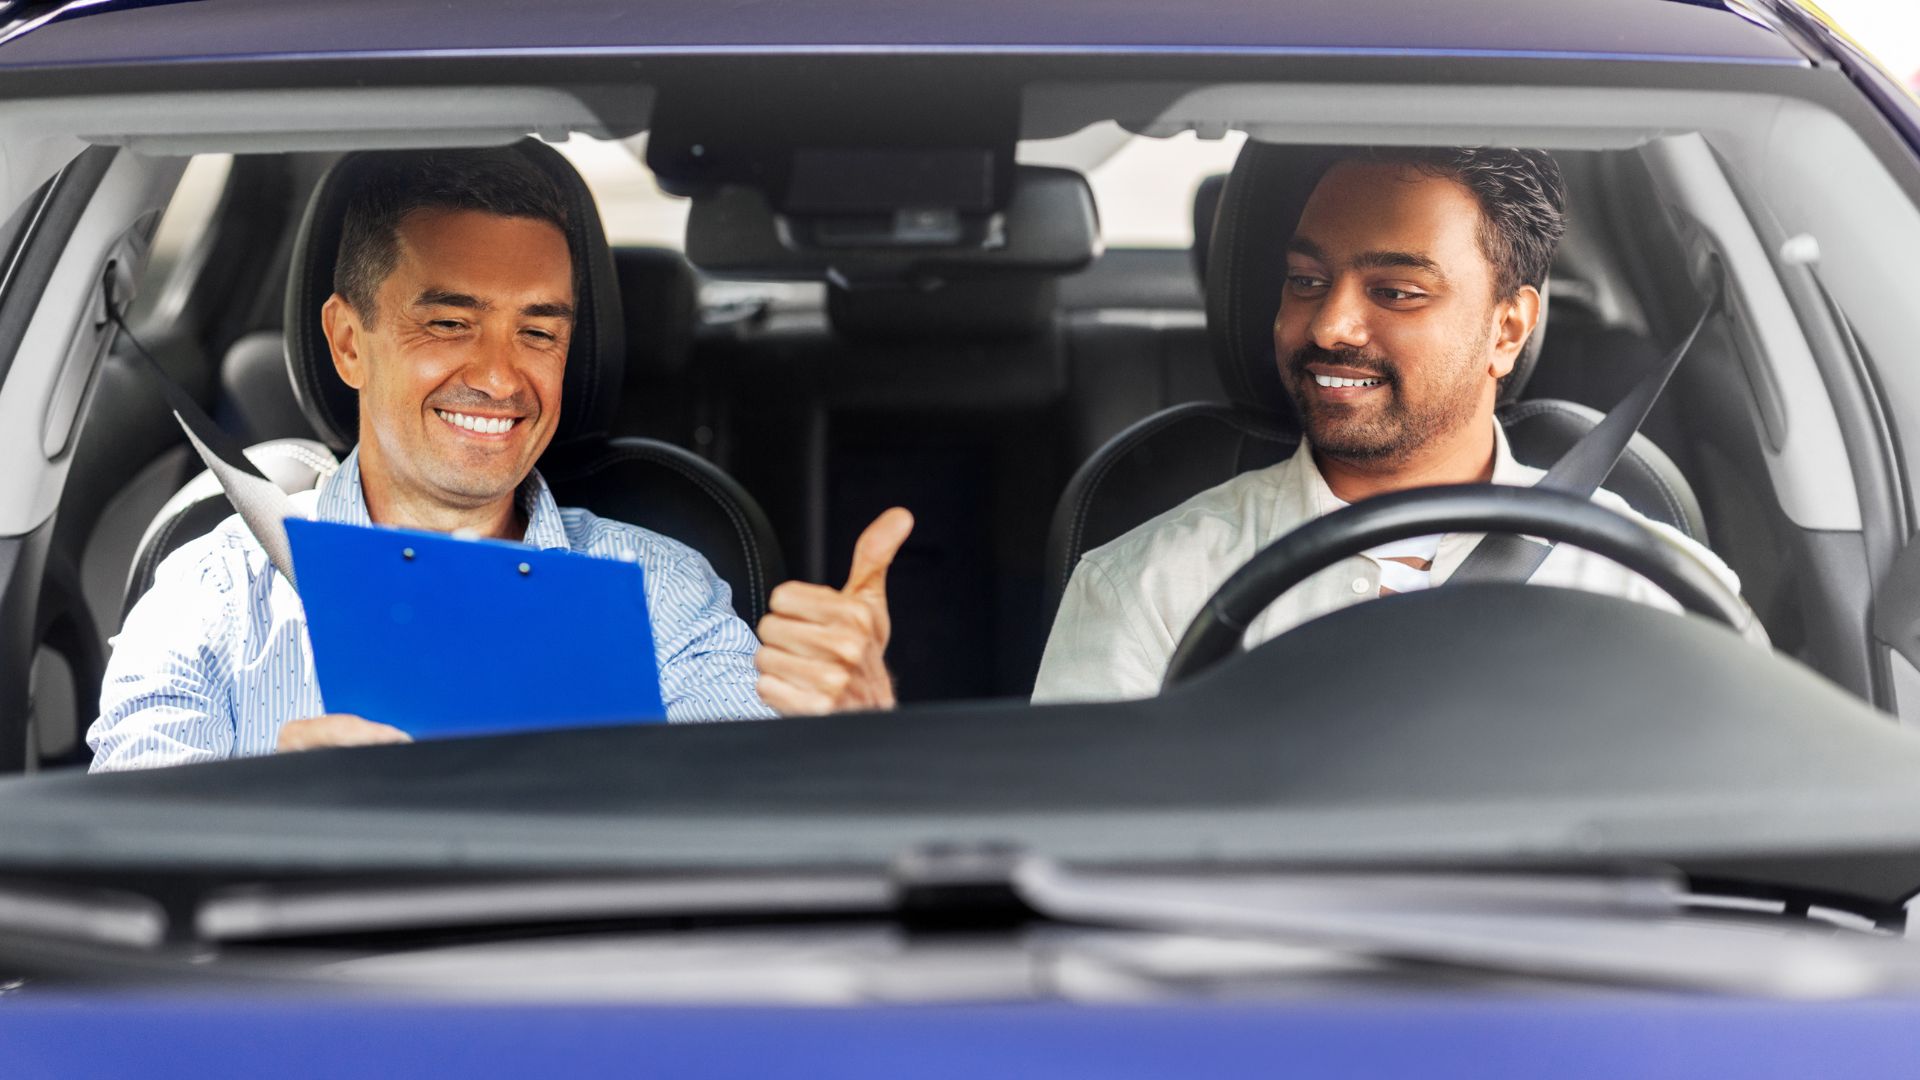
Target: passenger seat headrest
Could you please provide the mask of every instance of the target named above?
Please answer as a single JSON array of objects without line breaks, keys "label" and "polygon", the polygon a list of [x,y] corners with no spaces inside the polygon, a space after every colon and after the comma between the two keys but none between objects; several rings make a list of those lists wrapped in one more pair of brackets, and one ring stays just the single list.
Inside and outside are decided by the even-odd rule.
[{"label": "passenger seat headrest", "polygon": [[[592,195],[575,169],[554,149],[530,137],[505,149],[521,155],[556,182],[567,207],[569,244],[575,261],[575,324],[563,382],[561,415],[553,446],[607,434],[618,406],[626,362],[619,290],[613,261]],[[287,358],[298,402],[322,440],[337,451],[345,451],[358,441],[357,394],[338,378],[322,328],[320,310],[331,294],[347,199],[371,168],[405,155],[431,155],[442,151],[358,151],[346,154],[320,179],[295,237],[284,316]]]},{"label": "passenger seat headrest", "polygon": [[[1225,183],[1210,243],[1205,277],[1208,327],[1217,371],[1231,403],[1273,423],[1298,428],[1297,416],[1279,378],[1272,334],[1285,276],[1285,248],[1316,185],[1332,164],[1363,149],[1351,147],[1264,144],[1247,141]],[[1503,404],[1519,399],[1538,359],[1545,336],[1545,304],[1541,318],[1499,396]]]}]

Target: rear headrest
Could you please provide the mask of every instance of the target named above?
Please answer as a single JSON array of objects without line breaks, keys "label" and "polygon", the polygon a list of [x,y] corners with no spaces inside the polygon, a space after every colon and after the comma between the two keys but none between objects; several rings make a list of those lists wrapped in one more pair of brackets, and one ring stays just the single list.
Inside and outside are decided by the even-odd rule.
[{"label": "rear headrest", "polygon": [[833,284],[828,291],[828,315],[835,332],[848,339],[877,341],[954,340],[1005,340],[1031,337],[1052,327],[1057,300],[1056,279],[1048,275],[949,282],[931,291],[907,289],[872,289],[850,290]]},{"label": "rear headrest", "polygon": [[[593,198],[577,172],[557,151],[534,139],[525,139],[507,149],[521,154],[555,181],[566,201],[569,219],[568,238],[575,262],[576,320],[564,378],[561,417],[553,445],[557,447],[587,437],[603,436],[610,428],[619,400],[625,364],[624,331],[615,269]],[[284,320],[287,358],[299,403],[321,439],[340,452],[358,442],[357,394],[337,377],[319,318],[322,306],[331,294],[346,200],[370,166],[396,156],[429,155],[436,151],[360,151],[344,155],[318,183],[297,234],[290,269]]]},{"label": "rear headrest", "polygon": [[621,247],[613,250],[625,327],[627,386],[636,387],[647,380],[674,377],[685,369],[695,335],[698,317],[699,283],[693,268],[679,252],[664,248]]},{"label": "rear headrest", "polygon": [[[1246,142],[1224,187],[1210,245],[1205,282],[1209,331],[1216,367],[1230,400],[1238,407],[1276,423],[1298,427],[1294,409],[1280,382],[1273,343],[1273,328],[1285,275],[1284,250],[1319,179],[1337,160],[1365,151],[1357,147],[1285,146]],[[1502,405],[1519,399],[1537,361],[1545,334],[1545,305],[1541,319],[1499,395]]]},{"label": "rear headrest", "polygon": [[312,427],[293,390],[286,358],[285,335],[278,331],[258,331],[241,336],[229,348],[220,368],[221,389],[215,419],[248,446],[276,439],[313,438]]}]

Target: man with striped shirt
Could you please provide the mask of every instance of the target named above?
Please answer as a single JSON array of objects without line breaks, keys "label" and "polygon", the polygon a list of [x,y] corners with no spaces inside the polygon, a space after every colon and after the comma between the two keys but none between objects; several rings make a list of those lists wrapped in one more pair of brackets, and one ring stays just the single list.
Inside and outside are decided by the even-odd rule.
[{"label": "man with striped shirt", "polygon": [[[557,504],[533,466],[556,431],[575,301],[564,201],[551,180],[516,155],[500,150],[419,154],[373,176],[348,204],[334,286],[321,315],[336,371],[359,393],[360,444],[316,491],[296,497],[296,507],[321,520],[456,532],[639,562],[644,567],[664,702],[671,721],[730,720],[893,704],[881,657],[887,639],[884,572],[912,525],[904,510],[883,515],[861,538],[846,589],[789,582],[775,591],[760,641],[732,612],[729,589],[700,554],[664,536]],[[237,517],[171,555],[122,627],[102,690],[100,715],[87,734],[99,772],[322,747],[404,742],[408,735],[378,719],[323,712],[300,600]],[[512,677],[511,658],[477,654],[463,670],[418,673],[451,683]]]}]

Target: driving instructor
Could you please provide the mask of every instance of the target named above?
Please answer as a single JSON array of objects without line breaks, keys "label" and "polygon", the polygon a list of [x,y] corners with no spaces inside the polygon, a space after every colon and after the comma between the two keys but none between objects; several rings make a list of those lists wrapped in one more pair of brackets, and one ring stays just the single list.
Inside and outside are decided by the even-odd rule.
[{"label": "driving instructor", "polygon": [[[893,704],[881,657],[886,644],[885,571],[913,523],[904,510],[889,511],[859,539],[847,589],[790,583],[775,591],[761,644],[732,610],[729,589],[700,554],[662,535],[557,504],[534,465],[555,434],[573,321],[576,277],[563,197],[551,178],[511,150],[388,153],[348,201],[332,294],[320,313],[334,367],[359,396],[359,444],[316,491],[294,496],[296,508],[320,520],[454,532],[603,557],[637,559],[644,569],[663,699],[670,721],[726,720]],[[87,733],[97,772],[293,750],[408,741],[407,734],[374,718],[324,713],[299,598],[237,516],[170,555],[121,628],[102,687],[100,714]],[[512,657],[476,655],[464,671],[418,671],[417,677],[454,683],[512,677]]]},{"label": "driving instructor", "polygon": [[[1415,487],[1470,483],[1532,485],[1545,474],[1515,461],[1495,414],[1499,382],[1510,373],[1541,316],[1543,284],[1565,226],[1563,181],[1552,156],[1535,150],[1454,149],[1433,151],[1361,150],[1333,164],[1315,186],[1285,252],[1286,272],[1273,334],[1281,380],[1301,419],[1305,437],[1292,458],[1209,489],[1084,556],[1070,578],[1045,651],[1032,698],[1038,702],[1146,697],[1158,691],[1177,643],[1206,600],[1256,553],[1303,524],[1358,500]],[[1480,541],[1477,534],[1447,534],[1390,544],[1326,567],[1280,598],[1250,626],[1249,645],[1354,602],[1443,583]],[[1645,579],[1600,556],[1557,544],[1529,582],[1590,590],[1675,610],[1679,605]],[[1636,520],[1701,561],[1737,592],[1738,580],[1719,558],[1676,530],[1641,517],[1611,492],[1598,491],[1594,501]],[[1392,657],[1369,657],[1365,665],[1391,664]],[[1756,619],[1749,636],[1765,641]]]}]

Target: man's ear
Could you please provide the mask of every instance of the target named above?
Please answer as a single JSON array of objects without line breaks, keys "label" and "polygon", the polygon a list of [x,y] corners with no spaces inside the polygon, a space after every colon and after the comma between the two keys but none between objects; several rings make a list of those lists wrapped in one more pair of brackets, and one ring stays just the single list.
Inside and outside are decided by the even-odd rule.
[{"label": "man's ear", "polygon": [[1537,288],[1523,284],[1512,297],[1495,305],[1495,339],[1488,373],[1495,379],[1503,378],[1512,372],[1525,345],[1538,324],[1541,313],[1541,295]]},{"label": "man's ear", "polygon": [[365,338],[366,332],[357,312],[343,296],[334,292],[324,304],[321,313],[323,329],[336,371],[345,383],[356,390],[363,388],[366,378]]}]

